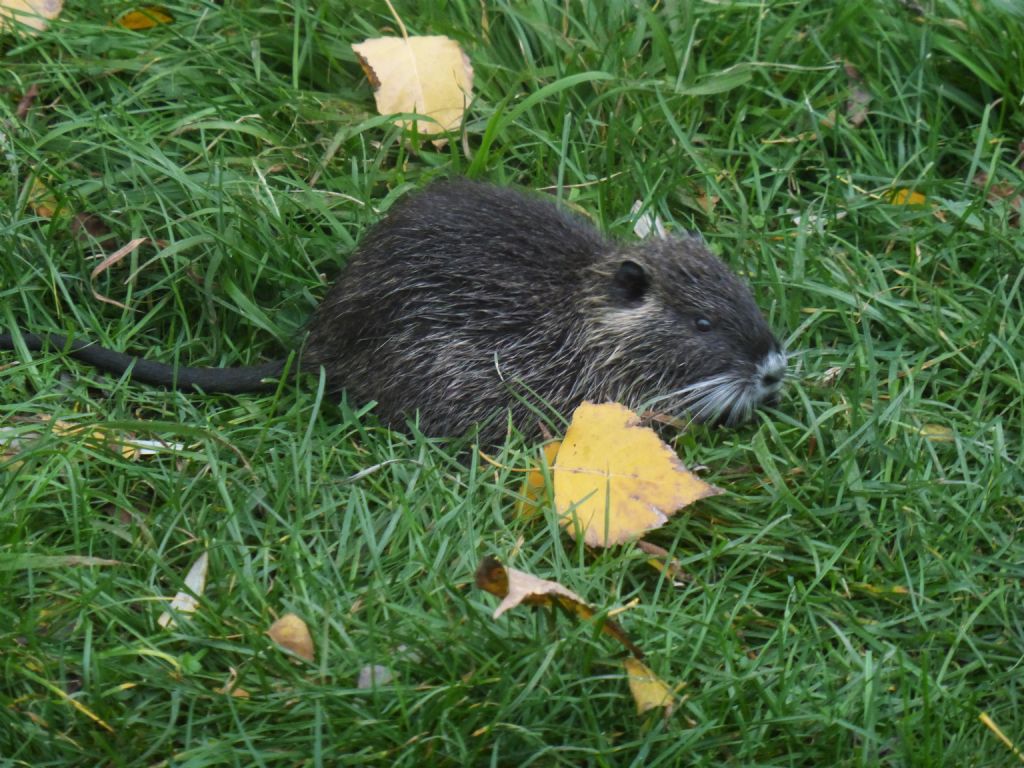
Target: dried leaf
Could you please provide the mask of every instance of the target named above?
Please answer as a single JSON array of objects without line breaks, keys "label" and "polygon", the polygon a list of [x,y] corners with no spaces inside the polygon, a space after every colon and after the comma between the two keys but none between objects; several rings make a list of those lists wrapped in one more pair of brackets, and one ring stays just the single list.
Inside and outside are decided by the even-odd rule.
[{"label": "dried leaf", "polygon": [[0,32],[20,28],[33,34],[43,31],[48,25],[49,21],[56,18],[61,12],[63,4],[62,0],[0,0]]},{"label": "dried leaf", "polygon": [[296,615],[289,612],[274,622],[268,631],[269,636],[279,645],[305,660],[310,662],[314,661],[314,649],[312,639],[306,623]]},{"label": "dried leaf", "polygon": [[[471,97],[473,70],[469,60],[456,41],[443,36],[373,38],[352,46],[373,88],[377,109],[381,114],[416,113],[434,119],[417,123],[420,133],[429,134],[452,131],[461,125],[464,110]],[[409,126],[411,121],[400,119],[397,124]]]},{"label": "dried leaf", "polygon": [[[170,608],[177,614],[190,614],[195,612],[198,606],[198,597],[204,592],[208,568],[208,553],[204,551],[192,565],[185,579],[185,585],[190,591],[179,591],[171,601]],[[174,626],[176,622],[172,610],[161,614],[157,623],[165,629]]]},{"label": "dried leaf", "polygon": [[[92,280],[136,250],[143,244],[149,241],[149,238],[141,237],[132,240],[113,253],[105,257],[90,273],[90,279]],[[117,301],[106,296],[93,289],[93,296],[99,301],[117,306],[126,310],[127,306],[121,302]]]},{"label": "dried leaf", "polygon": [[661,217],[648,211],[641,213],[643,209],[643,201],[637,199],[632,206],[630,213],[635,219],[633,230],[638,238],[645,239],[649,237],[653,234],[659,239],[663,239],[667,238],[667,231]]},{"label": "dried leaf", "polygon": [[213,689],[215,693],[229,695],[233,697],[247,699],[251,698],[250,693],[243,688],[237,686],[238,673],[234,667],[229,667],[229,676],[224,686]]},{"label": "dried leaf", "polygon": [[648,564],[660,572],[664,573],[674,586],[681,586],[692,580],[692,576],[683,569],[677,558],[672,557],[668,551],[661,547],[645,540],[636,541],[636,547],[649,556]]},{"label": "dried leaf", "polygon": [[[505,612],[521,604],[547,606],[557,606],[581,619],[590,620],[596,615],[596,610],[575,593],[554,581],[545,580],[528,573],[503,566],[495,557],[485,557],[477,570],[475,579],[478,587],[503,599],[492,615],[495,620]],[[601,630],[616,639],[638,658],[643,658],[643,652],[631,642],[623,629],[613,620],[606,618]]]},{"label": "dried leaf", "polygon": [[692,502],[723,492],[690,473],[676,455],[650,428],[640,426],[637,414],[616,403],[596,404],[585,402],[575,412],[556,459],[553,471],[555,504],[570,535],[575,537],[578,529],[583,532],[585,542],[591,546],[609,546],[636,539],[646,531],[662,526],[673,513]]},{"label": "dried leaf", "polygon": [[675,698],[671,689],[661,680],[644,664],[638,659],[628,657],[623,661],[628,677],[629,686],[637,707],[637,713],[642,714],[654,708],[663,707],[665,717],[670,717],[675,705]]},{"label": "dried leaf", "polygon": [[33,83],[26,91],[19,102],[16,109],[15,114],[18,120],[24,120],[27,116],[39,92],[38,84]]}]

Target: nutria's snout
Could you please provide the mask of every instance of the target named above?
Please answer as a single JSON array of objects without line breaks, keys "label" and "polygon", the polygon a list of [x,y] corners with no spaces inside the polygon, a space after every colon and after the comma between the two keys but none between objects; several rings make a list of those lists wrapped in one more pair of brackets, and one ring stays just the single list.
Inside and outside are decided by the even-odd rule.
[{"label": "nutria's snout", "polygon": [[755,399],[758,405],[765,405],[772,406],[778,403],[785,376],[787,365],[787,356],[785,350],[780,347],[777,351],[769,352],[757,367],[754,378]]}]

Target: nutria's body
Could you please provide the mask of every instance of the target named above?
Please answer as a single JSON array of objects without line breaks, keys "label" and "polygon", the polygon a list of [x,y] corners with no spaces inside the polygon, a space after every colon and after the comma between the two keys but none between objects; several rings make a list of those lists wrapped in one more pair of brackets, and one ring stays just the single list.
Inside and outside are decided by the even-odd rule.
[{"label": "nutria's body", "polygon": [[[346,391],[353,402],[378,401],[377,414],[395,427],[418,411],[420,428],[428,434],[458,435],[479,422],[482,440],[499,441],[507,426],[501,414],[510,407],[516,425],[528,431],[538,422],[529,405],[568,414],[581,400],[614,400],[636,407],[655,400],[657,410],[737,422],[749,416],[755,406],[777,397],[785,367],[785,356],[745,286],[693,236],[625,245],[610,242],[592,227],[542,198],[484,184],[459,181],[436,183],[398,202],[383,220],[370,230],[312,317],[301,356],[301,368],[316,373],[322,366],[331,392]],[[70,353],[118,373],[134,363],[133,378],[185,389],[241,391],[259,388],[261,378],[280,372],[280,363],[229,369],[176,369],[84,345]],[[44,340],[23,334],[30,348]],[[10,337],[0,337],[0,348],[12,346]],[[64,340],[50,336],[51,343],[64,347]]]}]

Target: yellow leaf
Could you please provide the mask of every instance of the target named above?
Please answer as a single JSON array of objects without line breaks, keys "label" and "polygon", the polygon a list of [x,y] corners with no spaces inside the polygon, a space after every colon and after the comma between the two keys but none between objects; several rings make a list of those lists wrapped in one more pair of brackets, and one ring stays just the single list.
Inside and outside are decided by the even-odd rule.
[{"label": "yellow leaf", "polygon": [[55,18],[60,14],[63,4],[62,0],[0,0],[0,31],[7,29],[27,28],[33,34],[43,30],[47,27],[49,21]]},{"label": "yellow leaf", "polygon": [[664,707],[666,717],[670,716],[675,705],[674,695],[669,687],[662,681],[645,665],[637,659],[628,657],[623,661],[628,677],[629,686],[637,707],[638,714],[642,714],[653,708]]},{"label": "yellow leaf", "polygon": [[918,434],[928,440],[934,442],[955,442],[956,438],[955,432],[949,427],[937,424],[925,424],[919,429]]},{"label": "yellow leaf", "polygon": [[136,31],[148,30],[158,26],[172,23],[175,19],[166,9],[158,6],[147,6],[126,13],[119,17],[116,23],[126,29]]},{"label": "yellow leaf", "polygon": [[574,413],[554,465],[554,494],[556,507],[568,532],[575,537],[577,529],[583,531],[585,542],[591,546],[608,546],[628,541],[664,524],[672,513],[694,501],[721,493],[720,489],[703,481],[688,471],[675,454],[650,428],[640,426],[637,415],[622,405],[583,403]]},{"label": "yellow leaf", "polygon": [[529,471],[520,491],[521,499],[518,504],[518,512],[520,516],[529,517],[536,513],[545,488],[545,478],[550,475],[550,469],[557,455],[561,442],[556,440],[545,443],[542,448],[542,459],[548,470],[547,476],[541,467],[535,467]]},{"label": "yellow leaf", "polygon": [[927,198],[921,194],[905,188],[901,188],[890,191],[887,196],[888,201],[895,205],[918,206],[923,206],[927,204]]},{"label": "yellow leaf", "polygon": [[288,613],[273,623],[268,632],[269,636],[279,645],[292,652],[301,658],[311,662],[314,660],[314,651],[312,639],[307,626],[303,620],[293,613]]},{"label": "yellow leaf", "polygon": [[[377,109],[382,114],[415,113],[430,117],[432,121],[419,121],[418,130],[425,134],[451,131],[460,127],[464,110],[471,97],[473,74],[472,65],[456,41],[443,36],[387,37],[371,39],[352,46],[373,88]],[[409,125],[411,121],[397,120],[399,125]]]},{"label": "yellow leaf", "polygon": [[[556,582],[543,579],[517,569],[504,567],[495,557],[486,557],[479,566],[475,578],[477,586],[503,599],[492,615],[495,620],[505,612],[521,604],[548,606],[557,606],[581,619],[588,620],[595,616],[596,610],[575,593]],[[615,621],[606,618],[601,630],[616,639],[638,658],[642,658],[643,652],[631,642],[625,632]]]},{"label": "yellow leaf", "polygon": [[60,206],[53,192],[39,178],[35,178],[29,190],[28,199],[29,205],[34,213],[41,218],[50,219],[62,211]]}]

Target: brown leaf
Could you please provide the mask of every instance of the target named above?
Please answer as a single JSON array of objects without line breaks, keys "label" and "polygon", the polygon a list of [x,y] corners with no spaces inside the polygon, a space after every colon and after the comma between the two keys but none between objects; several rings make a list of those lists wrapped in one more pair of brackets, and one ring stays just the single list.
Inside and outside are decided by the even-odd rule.
[{"label": "brown leaf", "polygon": [[[136,250],[144,243],[148,242],[148,238],[143,237],[134,239],[113,253],[107,256],[94,268],[90,274],[90,279],[93,280],[103,272],[123,259]],[[93,289],[93,296],[99,301],[117,306],[124,309],[128,307],[123,303],[110,298]]]},{"label": "brown leaf", "polygon": [[671,556],[667,550],[650,542],[641,539],[636,542],[636,547],[649,556],[648,564],[657,570],[664,573],[671,581],[673,585],[680,586],[692,580],[692,576],[685,571],[677,559]]},{"label": "brown leaf", "polygon": [[[478,587],[503,599],[492,615],[495,620],[505,612],[521,604],[552,607],[557,606],[580,619],[589,620],[594,618],[597,611],[575,593],[556,582],[542,579],[525,572],[503,566],[496,558],[487,556],[478,567],[475,580]],[[623,629],[613,620],[606,618],[601,630],[616,639],[638,658],[643,658],[643,652],[631,642]]]},{"label": "brown leaf", "polygon": [[24,121],[39,92],[38,84],[33,83],[26,91],[19,102],[15,112],[17,119]]},{"label": "brown leaf", "polygon": [[272,624],[267,634],[279,645],[305,660],[310,662],[314,661],[314,648],[312,639],[306,623],[294,613],[287,613]]}]

